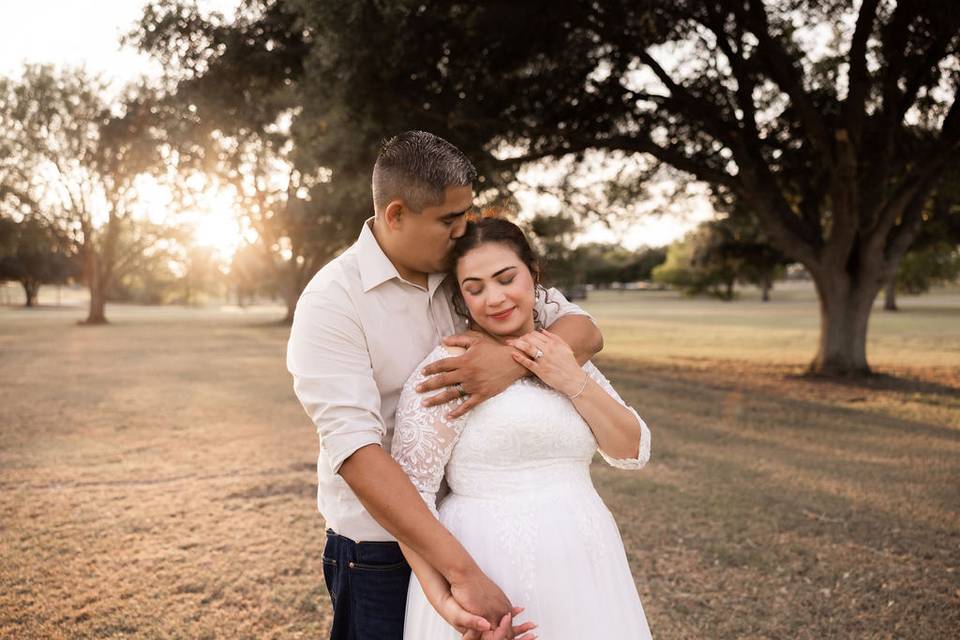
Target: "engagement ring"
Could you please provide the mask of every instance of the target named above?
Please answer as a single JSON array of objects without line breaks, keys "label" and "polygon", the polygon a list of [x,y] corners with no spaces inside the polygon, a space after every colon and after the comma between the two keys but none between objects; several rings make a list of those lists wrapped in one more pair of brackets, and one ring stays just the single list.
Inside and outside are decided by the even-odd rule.
[{"label": "engagement ring", "polygon": [[464,398],[468,396],[467,392],[464,389],[461,383],[458,383],[454,385],[458,393],[460,398]]},{"label": "engagement ring", "polygon": [[537,360],[541,359],[544,354],[542,350],[538,349],[536,355],[535,353],[534,359]]}]

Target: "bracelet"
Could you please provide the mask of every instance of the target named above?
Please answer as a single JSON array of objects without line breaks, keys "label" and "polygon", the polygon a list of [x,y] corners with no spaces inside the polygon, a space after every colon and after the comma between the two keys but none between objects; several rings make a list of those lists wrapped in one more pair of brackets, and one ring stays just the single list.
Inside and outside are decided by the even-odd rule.
[{"label": "bracelet", "polygon": [[575,394],[568,396],[569,399],[573,400],[580,396],[584,391],[586,387],[587,383],[589,379],[589,375],[585,371],[585,375],[583,383],[580,388]]}]

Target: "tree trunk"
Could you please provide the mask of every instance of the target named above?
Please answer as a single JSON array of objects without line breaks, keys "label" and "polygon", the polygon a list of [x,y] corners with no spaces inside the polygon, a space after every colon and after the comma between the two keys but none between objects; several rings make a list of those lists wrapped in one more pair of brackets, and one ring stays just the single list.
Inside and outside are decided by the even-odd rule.
[{"label": "tree trunk", "polygon": [[101,271],[99,262],[96,256],[88,257],[87,268],[88,286],[90,293],[90,303],[87,319],[81,324],[92,325],[97,325],[106,324],[107,320],[105,314],[107,284],[103,280],[103,275]]},{"label": "tree trunk", "polygon": [[296,300],[291,301],[287,299],[286,304],[287,308],[283,323],[288,325],[292,324],[294,316],[296,305]]},{"label": "tree trunk", "polygon": [[809,373],[836,376],[870,375],[870,370],[866,356],[866,344],[868,324],[874,300],[879,290],[879,285],[870,284],[871,278],[863,278],[868,284],[851,282],[847,274],[833,273],[815,277],[819,299],[821,324],[818,351],[808,370]]},{"label": "tree trunk", "polygon": [[893,277],[887,284],[885,287],[884,306],[884,311],[898,311],[898,307],[896,301],[896,277]]},{"label": "tree trunk", "polygon": [[762,296],[762,302],[770,302],[770,291],[772,287],[771,279],[767,274],[761,277],[760,285]]},{"label": "tree trunk", "polygon": [[26,298],[25,307],[34,307],[36,304],[40,283],[31,279],[26,279],[21,282]]},{"label": "tree trunk", "polygon": [[94,289],[92,286],[90,291],[91,295],[88,317],[82,324],[93,325],[107,324],[105,313],[106,300],[105,291],[99,288]]}]

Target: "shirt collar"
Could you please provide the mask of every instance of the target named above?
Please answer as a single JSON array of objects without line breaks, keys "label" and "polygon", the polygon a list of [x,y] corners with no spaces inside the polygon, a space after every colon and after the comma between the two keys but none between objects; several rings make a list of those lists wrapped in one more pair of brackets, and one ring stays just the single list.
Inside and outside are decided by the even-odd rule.
[{"label": "shirt collar", "polygon": [[[395,278],[413,286],[418,286],[403,279],[394,265],[383,251],[373,233],[372,228],[374,217],[365,220],[356,244],[361,282],[365,293],[385,282]],[[446,278],[446,273],[433,273],[428,275],[428,291],[431,296]]]}]

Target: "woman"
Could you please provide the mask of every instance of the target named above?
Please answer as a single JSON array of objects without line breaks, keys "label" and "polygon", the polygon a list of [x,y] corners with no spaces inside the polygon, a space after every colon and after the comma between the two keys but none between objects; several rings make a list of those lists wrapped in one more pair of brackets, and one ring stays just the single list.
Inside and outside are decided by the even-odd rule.
[{"label": "woman", "polygon": [[[407,381],[400,397],[392,451],[431,509],[514,604],[524,605],[528,619],[538,622],[540,634],[549,640],[596,638],[647,638],[651,637],[616,524],[592,485],[588,467],[597,447],[608,464],[624,469],[640,469],[649,459],[650,433],[642,419],[625,404],[592,362],[580,367],[563,339],[536,327],[535,294],[539,284],[539,267],[521,229],[503,219],[485,218],[471,223],[452,251],[452,271],[457,278],[456,308],[469,314],[472,327],[515,347],[514,359],[532,373],[459,419],[447,419],[451,406],[424,408],[414,388],[423,381],[422,368],[431,362],[457,353],[457,349],[438,346]],[[437,612],[449,604],[447,586],[442,576],[405,548],[414,573],[408,592],[404,637],[411,640],[461,637]],[[437,494],[445,477],[451,492],[436,506]],[[516,628],[521,633],[532,628],[529,623]]]}]

